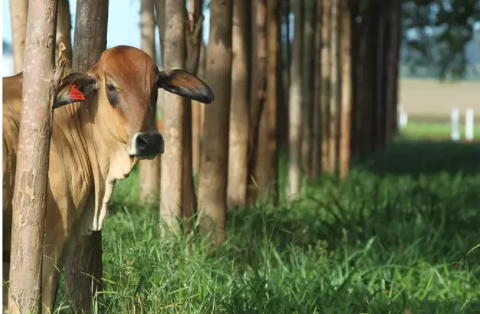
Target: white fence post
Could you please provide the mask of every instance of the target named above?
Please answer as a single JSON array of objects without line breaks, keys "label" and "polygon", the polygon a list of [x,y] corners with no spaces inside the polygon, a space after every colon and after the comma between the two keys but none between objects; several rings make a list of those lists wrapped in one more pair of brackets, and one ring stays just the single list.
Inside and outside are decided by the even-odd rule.
[{"label": "white fence post", "polygon": [[397,121],[398,129],[400,130],[407,126],[408,120],[408,116],[406,112],[401,104],[398,104],[397,109]]},{"label": "white fence post", "polygon": [[466,111],[465,120],[465,134],[466,140],[471,141],[473,140],[474,136],[474,112],[472,108],[468,108]]},{"label": "white fence post", "polygon": [[456,142],[460,140],[460,127],[459,125],[460,115],[458,107],[453,107],[451,113],[451,139]]}]

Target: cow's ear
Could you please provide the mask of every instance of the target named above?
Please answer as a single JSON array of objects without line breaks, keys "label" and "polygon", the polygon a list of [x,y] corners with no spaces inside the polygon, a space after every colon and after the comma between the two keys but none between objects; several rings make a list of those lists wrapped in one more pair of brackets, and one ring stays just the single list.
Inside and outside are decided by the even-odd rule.
[{"label": "cow's ear", "polygon": [[162,88],[172,93],[198,101],[207,104],[211,103],[214,99],[214,94],[207,84],[192,74],[184,70],[174,69],[176,70],[161,71],[157,79],[157,84],[159,88]]},{"label": "cow's ear", "polygon": [[59,88],[54,108],[56,108],[75,102],[81,101],[85,99],[89,93],[96,89],[97,83],[96,79],[92,76],[91,76],[86,73],[76,72],[70,74],[63,79]]}]

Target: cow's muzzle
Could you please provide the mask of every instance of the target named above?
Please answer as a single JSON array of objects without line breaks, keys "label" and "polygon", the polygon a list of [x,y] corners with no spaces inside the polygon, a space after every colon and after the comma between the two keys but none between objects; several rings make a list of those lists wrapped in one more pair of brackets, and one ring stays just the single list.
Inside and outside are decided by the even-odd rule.
[{"label": "cow's muzzle", "polygon": [[140,159],[150,159],[154,158],[157,154],[163,154],[164,150],[164,141],[162,135],[158,132],[151,132],[145,133],[136,133],[132,139],[129,155],[137,157]]}]

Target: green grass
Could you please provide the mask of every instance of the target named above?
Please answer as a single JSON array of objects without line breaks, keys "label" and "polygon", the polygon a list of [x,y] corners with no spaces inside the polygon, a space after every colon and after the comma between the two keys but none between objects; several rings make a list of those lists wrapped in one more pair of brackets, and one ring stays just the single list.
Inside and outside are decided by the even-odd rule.
[{"label": "green grass", "polygon": [[[451,127],[449,123],[435,122],[414,121],[416,120],[408,122],[406,127],[402,131],[402,136],[407,138],[414,139],[420,139],[426,137],[432,139],[443,140],[450,139]],[[480,139],[480,127],[477,125],[474,129],[474,139]],[[460,135],[462,140],[465,139],[465,125],[461,123],[460,128]]]},{"label": "green grass", "polygon": [[[290,209],[283,205],[276,207],[267,205],[229,212],[228,239],[225,245],[209,252],[205,239],[196,234],[192,239],[194,249],[190,256],[185,236],[162,241],[159,231],[157,208],[140,207],[137,194],[138,176],[135,172],[130,179],[118,183],[103,230],[104,292],[95,299],[95,307],[105,313],[343,313],[480,313],[480,248],[474,249],[480,242],[480,146],[444,142],[427,142],[402,139],[395,142],[390,148],[377,153],[365,162],[359,162],[344,182],[328,177],[319,178],[313,185],[305,186],[299,199]],[[61,293],[56,303],[64,307],[57,312],[68,313],[68,302]]]}]

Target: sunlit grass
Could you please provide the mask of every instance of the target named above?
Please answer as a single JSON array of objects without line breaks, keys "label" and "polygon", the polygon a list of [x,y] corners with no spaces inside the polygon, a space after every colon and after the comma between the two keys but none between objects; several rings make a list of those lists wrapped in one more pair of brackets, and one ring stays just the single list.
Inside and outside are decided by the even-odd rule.
[{"label": "sunlit grass", "polygon": [[[305,186],[298,201],[290,208],[281,203],[276,207],[267,205],[229,211],[227,242],[209,253],[207,241],[198,234],[189,239],[184,236],[162,240],[159,230],[158,206],[147,207],[140,205],[137,192],[138,178],[136,172],[127,180],[118,183],[110,210],[103,229],[104,292],[95,299],[94,306],[103,313],[410,313],[480,313],[480,248],[474,249],[480,242],[480,148],[475,145],[400,140],[387,149],[356,165],[348,178],[343,182],[327,177],[319,178],[313,185]],[[61,312],[68,313],[68,302],[61,294],[56,303],[65,305]],[[194,245],[190,255],[189,240]]]}]

